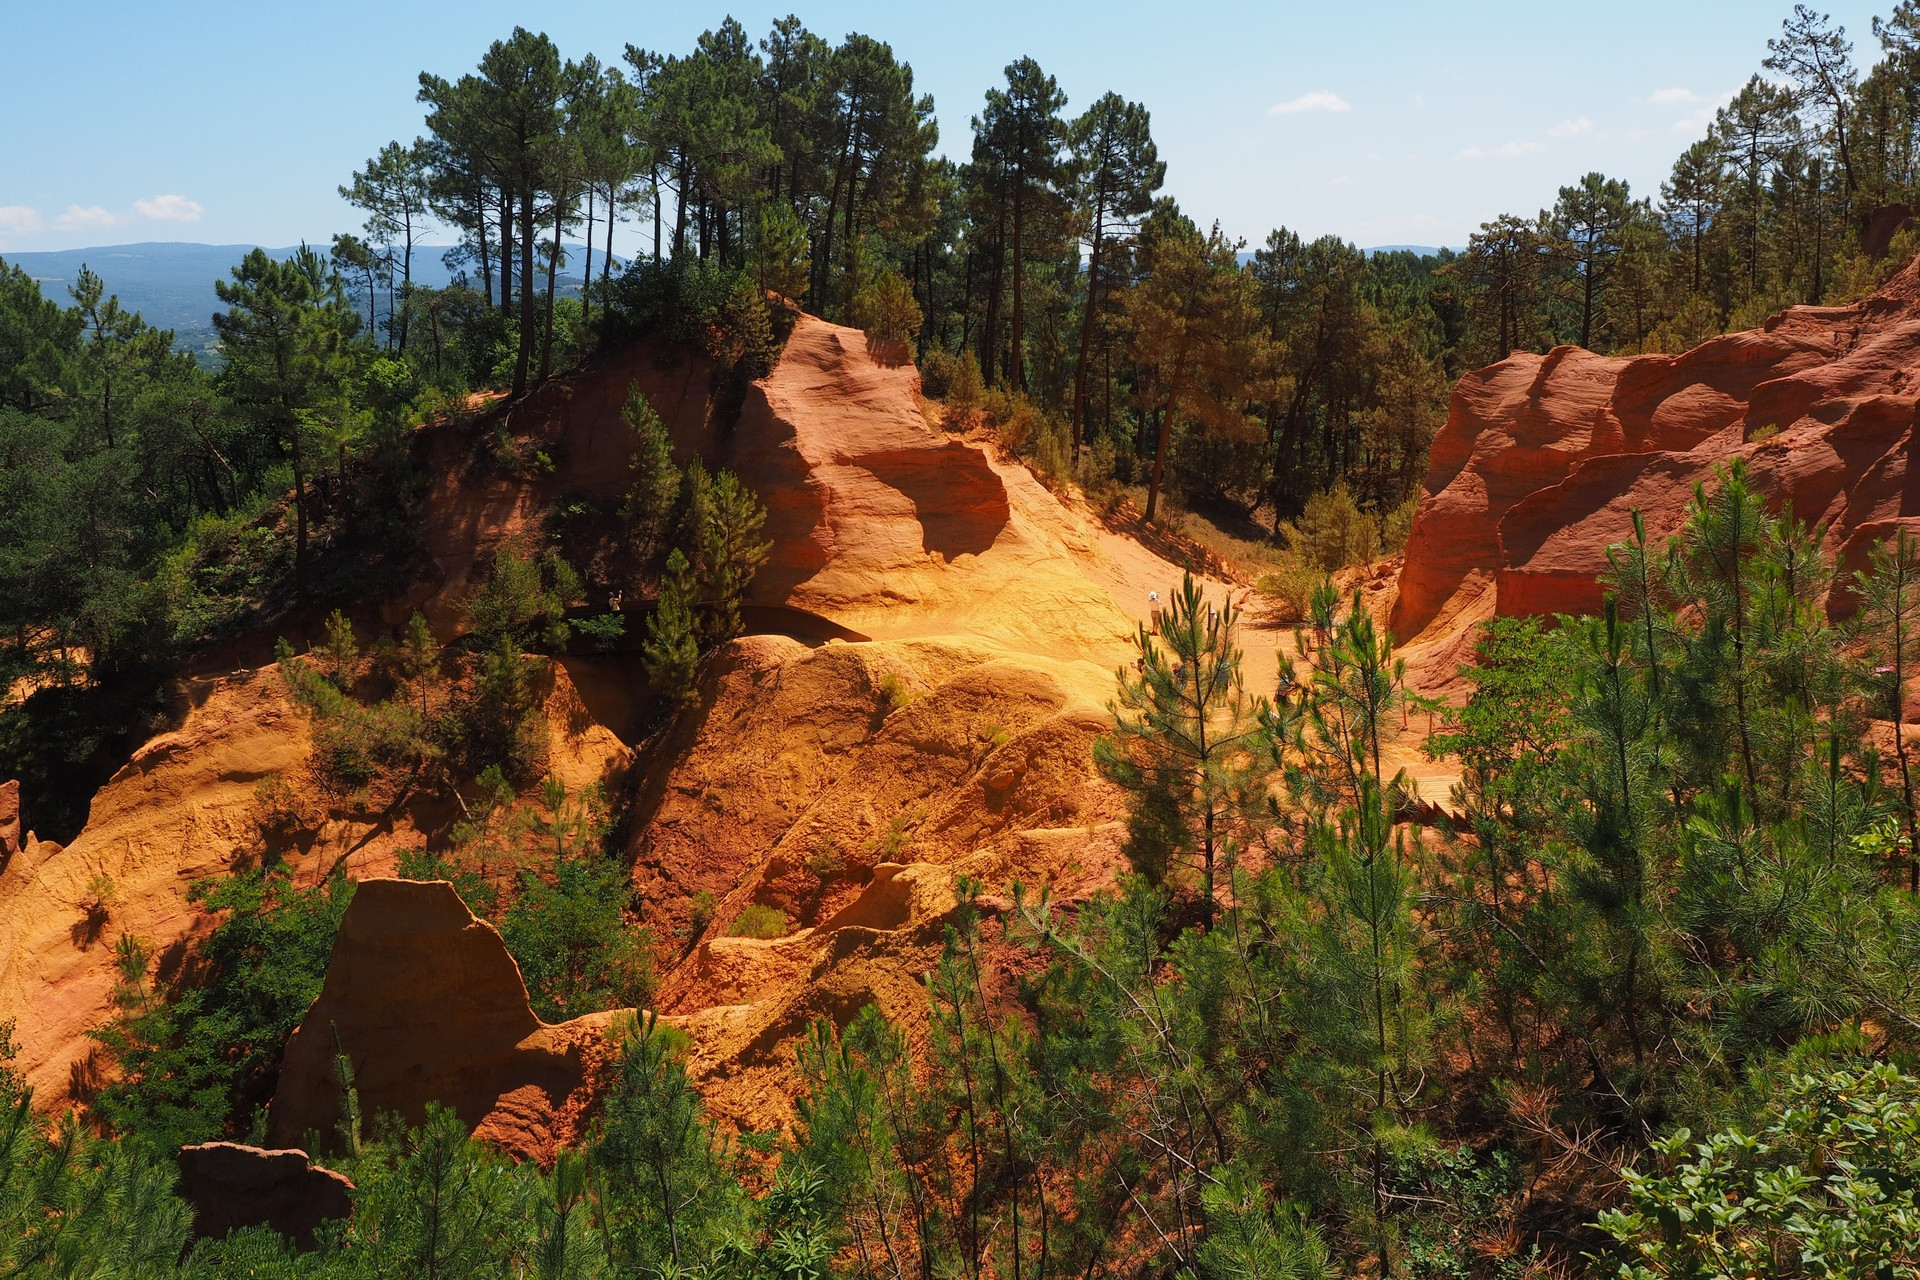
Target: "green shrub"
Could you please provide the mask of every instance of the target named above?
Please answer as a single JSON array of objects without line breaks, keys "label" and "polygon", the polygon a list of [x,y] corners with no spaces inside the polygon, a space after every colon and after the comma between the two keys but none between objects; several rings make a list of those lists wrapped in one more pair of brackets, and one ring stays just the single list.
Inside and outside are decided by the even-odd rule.
[{"label": "green shrub", "polygon": [[226,915],[198,949],[199,985],[169,988],[148,972],[151,956],[135,941],[123,937],[117,951],[121,978],[115,992],[116,1018],[95,1036],[116,1070],[94,1103],[94,1112],[116,1131],[169,1155],[182,1144],[242,1136],[275,1087],[282,1046],[319,992],[340,922],[353,896],[354,886],[338,874],[318,888],[302,888],[281,874],[256,869],[215,882],[201,882],[192,890],[208,912]]},{"label": "green shrub", "polygon": [[996,389],[985,391],[981,401],[981,415],[1005,449],[1029,462],[1035,471],[1048,480],[1055,480],[1069,474],[1071,467],[1072,439],[1070,426],[1063,418],[1047,411],[1024,394]]},{"label": "green shrub", "polygon": [[520,966],[535,1013],[547,1021],[559,1021],[604,1009],[644,1006],[655,987],[655,974],[646,931],[627,925],[623,908],[632,891],[623,867],[596,849],[580,849],[559,858],[542,872],[523,871],[517,897],[501,921],[501,937]]},{"label": "green shrub", "polygon": [[923,325],[923,316],[910,284],[895,271],[889,269],[877,273],[855,293],[851,309],[851,320],[871,337],[885,342],[909,345],[916,340]]},{"label": "green shrub", "polygon": [[1308,566],[1327,575],[1349,566],[1367,564],[1379,554],[1382,530],[1378,518],[1360,508],[1343,482],[1309,499],[1300,517],[1280,526],[1288,548],[1296,552]]},{"label": "green shrub", "polygon": [[557,649],[566,643],[570,629],[565,617],[568,606],[581,596],[582,586],[578,573],[555,551],[550,549],[537,554],[523,542],[509,542],[494,553],[486,582],[468,599],[466,612],[469,628],[479,647],[488,648],[505,638],[520,650]]},{"label": "green shrub", "polygon": [[718,905],[717,897],[709,890],[698,890],[689,898],[689,926],[691,934],[696,937],[703,933],[712,921]]},{"label": "green shrub", "polygon": [[471,679],[457,692],[450,709],[447,731],[465,775],[477,775],[490,766],[498,766],[509,779],[525,782],[544,772],[548,746],[548,727],[542,708],[545,692],[546,660],[523,655],[507,636],[502,636],[491,649],[479,655]]},{"label": "green shrub", "polygon": [[1419,505],[1420,494],[1416,492],[1386,514],[1380,524],[1380,554],[1387,556],[1398,555],[1405,550]]},{"label": "green shrub", "polygon": [[1617,1275],[1632,1280],[1719,1274],[1857,1276],[1911,1274],[1920,1263],[1920,1081],[1889,1064],[1871,1064],[1790,1079],[1779,1117],[1758,1133],[1732,1127],[1698,1142],[1684,1128],[1655,1145],[1649,1167],[1625,1170],[1629,1205],[1601,1215],[1598,1225],[1615,1241]]},{"label": "green shrub", "polygon": [[769,940],[785,937],[789,929],[789,921],[785,912],[766,904],[754,903],[743,909],[730,928],[729,933],[731,937]]}]

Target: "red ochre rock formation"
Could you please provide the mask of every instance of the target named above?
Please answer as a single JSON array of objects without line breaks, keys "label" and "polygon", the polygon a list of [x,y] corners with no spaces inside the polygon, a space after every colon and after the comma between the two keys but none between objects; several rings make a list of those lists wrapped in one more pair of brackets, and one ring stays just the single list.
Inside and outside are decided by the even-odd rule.
[{"label": "red ochre rock formation", "polygon": [[1631,536],[1632,511],[1641,511],[1650,540],[1679,531],[1693,489],[1734,458],[1744,458],[1775,511],[1790,501],[1797,517],[1829,526],[1827,547],[1847,570],[1865,564],[1866,551],[1902,525],[1920,523],[1920,489],[1909,476],[1908,460],[1920,397],[1920,263],[1865,301],[1845,307],[1796,307],[1771,318],[1762,329],[1721,335],[1684,354],[1609,358],[1566,346],[1542,355],[1521,353],[1463,378],[1454,392],[1449,419],[1433,443],[1430,472],[1406,552],[1391,627],[1402,642],[1452,629],[1489,611],[1471,599],[1493,592],[1492,611],[1504,615],[1590,612],[1599,606],[1606,548]]},{"label": "red ochre rock formation", "polygon": [[315,1231],[326,1221],[346,1218],[351,1214],[354,1184],[340,1173],[313,1165],[304,1149],[269,1150],[225,1141],[186,1146],[177,1153],[182,1195],[194,1208],[193,1231],[198,1238],[223,1238],[235,1229],[266,1224],[303,1247],[312,1247]]},{"label": "red ochre rock formation", "polygon": [[0,783],[0,869],[3,869],[10,857],[24,847],[20,801],[20,785],[17,780]]},{"label": "red ochre rock formation", "polygon": [[[15,1019],[20,1069],[35,1092],[35,1106],[51,1111],[68,1102],[83,1102],[99,1078],[98,1046],[87,1033],[110,1017],[116,978],[115,940],[125,934],[142,940],[154,956],[154,979],[164,982],[178,972],[192,944],[215,922],[189,895],[195,881],[227,873],[258,855],[263,846],[257,786],[271,775],[292,786],[309,808],[325,815],[326,800],[306,774],[311,753],[309,726],[289,698],[276,666],[191,682],[185,722],[143,745],[92,800],[87,824],[70,845],[34,841],[0,864],[0,1020]],[[384,826],[328,816],[281,856],[308,884],[337,865],[353,878],[392,872],[398,850],[423,841],[407,814]],[[593,722],[558,663],[548,704],[550,768],[573,791],[621,776],[630,755],[612,732]]]},{"label": "red ochre rock formation", "polygon": [[[763,1130],[791,1119],[795,1042],[819,1016],[842,1024],[871,1001],[918,1035],[927,1005],[918,977],[936,960],[961,874],[981,880],[992,911],[1014,878],[1070,902],[1113,884],[1120,857],[1118,797],[1096,777],[1089,756],[1136,626],[1181,577],[1169,560],[1051,492],[988,439],[948,432],[928,420],[913,367],[871,350],[862,332],[802,316],[774,370],[750,390],[736,423],[718,421],[706,399],[707,364],[640,346],[604,354],[510,408],[512,433],[555,458],[554,475],[514,476],[481,460],[474,433],[448,423],[427,441],[434,481],[424,509],[433,572],[379,613],[391,623],[420,606],[447,635],[490,550],[534,528],[563,492],[609,498],[623,483],[630,440],[617,415],[635,381],[670,425],[677,455],[732,468],[767,501],[774,553],[746,612],[770,633],[738,639],[706,667],[699,702],[637,762],[631,845],[638,906],[664,957],[659,1009],[691,1036],[693,1074],[722,1122]],[[32,845],[0,873],[0,1009],[22,1009],[22,1058],[41,1106],[58,1107],[88,1063],[89,1032],[111,1014],[112,938],[125,930],[178,957],[213,923],[184,893],[194,878],[223,872],[258,846],[254,784],[269,772],[299,778],[311,753],[304,724],[266,668],[210,682],[181,729],[154,741],[97,797],[88,826],[69,849]],[[289,1047],[269,1130],[276,1146],[331,1139],[340,1114],[332,1031],[354,1063],[363,1119],[390,1109],[417,1123],[429,1098],[447,1101],[481,1137],[535,1157],[578,1135],[606,1018],[543,1028],[531,1014],[513,961],[448,888],[377,881],[427,830],[403,820],[345,866],[362,884],[319,1000]],[[634,722],[645,696],[623,654],[560,659],[555,688],[578,695],[571,713],[554,713],[553,763],[573,791],[628,764],[615,731]],[[100,941],[73,932],[89,883],[104,871],[119,893]],[[774,941],[722,937],[750,903],[784,910],[793,932]],[[1279,661],[1272,638],[1249,632],[1249,683],[1270,688]],[[698,938],[687,929],[701,891],[717,908]],[[325,836],[330,858],[369,834],[362,827]],[[304,874],[325,872],[315,850],[296,863]]]},{"label": "red ochre rock formation", "polygon": [[523,1158],[548,1159],[556,1144],[575,1140],[585,1098],[578,1097],[608,1045],[607,1027],[620,1013],[602,1013],[551,1026],[534,1015],[518,968],[495,929],[474,917],[448,882],[371,879],[359,883],[336,940],[321,993],[287,1044],[276,1092],[269,1110],[268,1141],[286,1147],[316,1134],[323,1147],[336,1142],[344,1101],[335,1059],[342,1053],[351,1061],[363,1121],[392,1112],[411,1125],[421,1124],[428,1102],[449,1106],[479,1137]]}]

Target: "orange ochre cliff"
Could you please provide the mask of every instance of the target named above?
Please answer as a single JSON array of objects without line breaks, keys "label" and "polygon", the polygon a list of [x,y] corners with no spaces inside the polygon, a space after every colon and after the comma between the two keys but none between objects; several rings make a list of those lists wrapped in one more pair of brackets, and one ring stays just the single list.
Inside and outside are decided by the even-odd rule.
[{"label": "orange ochre cliff", "polygon": [[[425,508],[434,575],[379,610],[392,623],[419,606],[448,639],[489,550],[533,526],[561,493],[617,494],[627,458],[618,408],[636,383],[663,413],[680,454],[731,467],[764,498],[773,553],[749,600],[750,631],[707,663],[697,703],[636,757],[637,670],[619,655],[555,660],[550,757],[565,783],[626,789],[635,896],[656,939],[686,939],[663,969],[656,1012],[690,1036],[693,1074],[721,1121],[763,1131],[791,1120],[796,1040],[821,1016],[842,1024],[870,1002],[917,1034],[925,1019],[921,976],[936,962],[963,876],[986,885],[990,911],[1015,880],[1069,902],[1112,884],[1120,866],[1120,798],[1093,770],[1091,751],[1136,627],[1181,570],[975,438],[930,423],[916,373],[854,330],[805,316],[730,428],[709,420],[704,364],[639,347],[600,357],[512,409],[513,429],[554,443],[559,473],[536,480],[475,479],[440,466]],[[1367,603],[1389,615],[1417,684],[1444,693],[1487,616],[1593,609],[1607,546],[1627,536],[1636,507],[1654,539],[1678,530],[1692,487],[1743,456],[1774,501],[1831,528],[1826,547],[1848,566],[1920,510],[1906,468],[1920,385],[1920,274],[1911,268],[1873,298],[1846,308],[1799,308],[1681,355],[1602,358],[1574,348],[1514,356],[1460,381],[1397,581],[1367,574]],[[445,883],[392,880],[397,851],[419,845],[431,815],[401,813],[374,827],[332,817],[288,856],[296,874],[318,877],[337,864],[360,881],[317,1001],[288,1045],[268,1128],[272,1142],[291,1147],[338,1124],[337,1052],[352,1060],[363,1111],[417,1116],[436,1098],[505,1149],[538,1158],[578,1136],[615,1013],[543,1025],[500,938]],[[256,786],[269,775],[298,778],[312,744],[274,666],[195,678],[182,724],[143,746],[95,798],[86,828],[65,848],[25,834],[15,789],[0,788],[0,1019],[15,1019],[20,1066],[48,1109],[83,1099],[102,1068],[87,1033],[109,1017],[117,936],[145,939],[158,967],[180,966],[211,922],[187,894],[192,881],[228,869],[258,845]],[[1256,625],[1243,636],[1250,685],[1270,691],[1280,659],[1277,629]],[[776,939],[727,936],[740,913],[756,903],[785,913],[792,931]],[[695,894],[714,904],[693,936]]]}]

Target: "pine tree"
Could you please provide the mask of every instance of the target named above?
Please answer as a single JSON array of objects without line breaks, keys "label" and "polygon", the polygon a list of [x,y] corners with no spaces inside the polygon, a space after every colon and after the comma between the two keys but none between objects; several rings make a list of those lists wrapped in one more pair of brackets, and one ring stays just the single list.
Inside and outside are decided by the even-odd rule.
[{"label": "pine tree", "polygon": [[650,559],[657,552],[672,516],[674,500],[681,487],[681,473],[672,461],[670,437],[667,428],[645,393],[635,384],[622,411],[622,420],[634,434],[634,449],[629,462],[630,481],[620,512],[634,553],[642,562]]},{"label": "pine tree", "polygon": [[1121,672],[1114,734],[1097,742],[1094,756],[1102,775],[1127,791],[1128,829],[1125,850],[1133,867],[1156,883],[1167,879],[1181,862],[1197,862],[1201,916],[1210,925],[1216,909],[1218,879],[1257,830],[1271,758],[1264,745],[1266,700],[1246,693],[1235,631],[1239,616],[1230,599],[1216,606],[1208,602],[1189,573],[1149,630],[1138,629],[1136,675]]},{"label": "pine tree", "polygon": [[1216,227],[1204,237],[1189,219],[1170,209],[1151,218],[1139,247],[1147,275],[1128,292],[1123,304],[1129,328],[1129,357],[1141,374],[1141,407],[1157,417],[1157,432],[1145,518],[1150,523],[1157,514],[1163,488],[1169,446],[1177,426],[1187,420],[1228,439],[1251,439],[1257,429],[1244,410],[1259,343],[1250,279],[1236,264],[1237,243],[1227,240]]},{"label": "pine tree", "polygon": [[1874,673],[1884,713],[1891,719],[1901,788],[1901,821],[1905,834],[1905,852],[1909,867],[1909,890],[1920,894],[1920,832],[1916,832],[1916,802],[1909,748],[1904,730],[1905,689],[1915,665],[1916,650],[1920,645],[1920,541],[1903,526],[1891,543],[1871,550],[1870,570],[1855,575],[1855,592],[1860,605],[1856,625],[1866,635],[1877,660]]},{"label": "pine tree", "polygon": [[669,555],[666,573],[655,606],[646,623],[646,633],[641,646],[642,663],[652,687],[670,710],[676,710],[696,694],[695,675],[699,658],[698,631],[691,603],[693,588],[689,566],[682,552],[676,548]]},{"label": "pine tree", "polygon": [[1146,108],[1109,92],[1068,125],[1067,135],[1076,200],[1086,221],[1089,255],[1079,348],[1076,354],[1071,407],[1076,465],[1086,436],[1087,384],[1096,325],[1103,310],[1102,291],[1112,289],[1107,277],[1114,272],[1106,257],[1114,239],[1129,234],[1136,222],[1150,211],[1155,193],[1164,185],[1165,165],[1158,157]]},{"label": "pine tree", "polygon": [[670,1267],[675,1274],[697,1270],[720,1245],[738,1234],[742,1192],[727,1168],[725,1145],[706,1117],[684,1065],[685,1038],[681,1033],[659,1025],[651,1012],[626,1030],[590,1154],[600,1178],[598,1190],[611,1259],[632,1275]]}]

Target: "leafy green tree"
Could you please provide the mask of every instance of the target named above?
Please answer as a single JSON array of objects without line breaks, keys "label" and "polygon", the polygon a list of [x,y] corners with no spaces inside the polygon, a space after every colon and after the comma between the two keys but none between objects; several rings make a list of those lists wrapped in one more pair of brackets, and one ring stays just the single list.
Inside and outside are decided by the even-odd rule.
[{"label": "leafy green tree", "polygon": [[699,634],[691,599],[693,588],[690,569],[682,552],[676,547],[669,555],[665,574],[654,609],[648,616],[641,650],[642,662],[652,688],[665,699],[669,709],[676,709],[692,698],[696,691],[695,678],[699,656]]},{"label": "leafy green tree", "polygon": [[355,1199],[353,1252],[367,1274],[451,1278],[487,1274],[508,1274],[526,1208],[521,1185],[505,1159],[470,1139],[466,1126],[452,1109],[430,1102],[422,1127],[398,1134],[374,1153],[375,1164],[361,1175],[367,1186]]},{"label": "leafy green tree", "polygon": [[696,610],[701,648],[714,648],[742,634],[741,609],[753,579],[771,551],[771,544],[759,539],[767,513],[756,495],[728,470],[710,476],[696,459],[683,474],[680,500],[679,541],[690,550],[687,603]]},{"label": "leafy green tree", "polygon": [[672,461],[671,442],[666,426],[643,391],[635,385],[622,409],[622,420],[634,434],[634,450],[629,460],[630,483],[621,511],[634,552],[642,561],[652,559],[667,531],[681,483],[681,473]]},{"label": "leafy green tree", "polygon": [[1636,209],[1626,183],[1595,172],[1585,175],[1578,184],[1562,187],[1548,222],[1553,234],[1563,245],[1579,288],[1579,346],[1592,349],[1595,319],[1603,314],[1607,288],[1625,251],[1627,230]]},{"label": "leafy green tree", "polygon": [[[406,352],[412,288],[412,261],[417,238],[425,230],[430,217],[430,148],[419,140],[408,147],[391,141],[360,170],[353,173],[351,184],[338,188],[341,197],[367,215],[363,228],[366,243],[376,247],[385,265],[385,278],[389,286],[387,343]],[[397,302],[391,289],[396,279],[400,290]],[[371,309],[368,333],[375,331]]]},{"label": "leafy green tree", "polygon": [[1915,1079],[1890,1064],[1859,1064],[1789,1078],[1778,1114],[1763,1129],[1729,1128],[1697,1141],[1685,1128],[1653,1145],[1651,1167],[1625,1170],[1629,1206],[1600,1214],[1599,1225],[1611,1238],[1619,1275],[1637,1280],[1709,1274],[1886,1276],[1920,1267],[1920,1207],[1914,1192],[1920,1181],[1920,1108]]},{"label": "leafy green tree", "polygon": [[870,1003],[838,1035],[826,1020],[815,1021],[798,1053],[805,1093],[795,1101],[802,1129],[795,1156],[820,1177],[864,1275],[897,1276],[925,1270],[939,1254],[936,1220],[939,1211],[929,1179],[931,1150],[940,1141],[928,1122],[926,1102],[913,1075],[913,1064],[903,1035]]},{"label": "leafy green tree", "polygon": [[1499,360],[1533,345],[1540,327],[1539,305],[1546,248],[1536,224],[1508,214],[1483,224],[1471,236],[1459,267],[1460,276],[1472,287],[1483,339],[1492,338],[1491,344],[1481,353],[1486,359]]},{"label": "leafy green tree", "polygon": [[1021,58],[1005,67],[1006,87],[989,89],[983,113],[974,119],[973,165],[984,175],[1007,248],[1000,252],[1009,273],[1007,290],[1010,306],[1005,366],[996,359],[994,324],[988,320],[982,363],[991,375],[1004,366],[1006,381],[1018,392],[1028,389],[1026,273],[1037,230],[1064,214],[1066,124],[1061,115],[1067,97],[1032,58]]},{"label": "leafy green tree", "polygon": [[1904,724],[1905,690],[1913,669],[1920,638],[1920,542],[1903,526],[1890,545],[1873,548],[1868,571],[1856,574],[1855,592],[1859,605],[1857,625],[1869,641],[1877,661],[1874,673],[1885,712],[1891,721],[1902,796],[1901,815],[1906,838],[1910,890],[1920,894],[1920,831],[1916,830],[1916,800]]},{"label": "leafy green tree", "polygon": [[1699,294],[1706,284],[1705,267],[1707,238],[1717,231],[1723,202],[1724,164],[1715,142],[1709,138],[1695,142],[1676,160],[1668,180],[1662,185],[1661,204],[1669,235],[1685,244],[1690,292]]},{"label": "leafy green tree", "polygon": [[1141,407],[1155,411],[1158,424],[1145,518],[1150,523],[1157,514],[1170,439],[1184,416],[1205,430],[1236,438],[1250,435],[1254,427],[1242,408],[1258,347],[1249,277],[1236,265],[1237,246],[1215,229],[1204,238],[1190,220],[1170,210],[1149,223],[1141,249],[1146,275],[1127,295],[1124,305],[1130,333],[1129,356],[1142,375]]},{"label": "leafy green tree", "polygon": [[627,926],[624,907],[631,893],[624,867],[601,851],[607,830],[603,803],[593,794],[570,798],[558,780],[549,777],[541,791],[546,812],[541,832],[551,844],[550,862],[521,872],[519,892],[501,920],[501,937],[520,966],[536,1014],[554,1022],[609,1008],[643,1005],[652,991],[653,975],[646,935]]},{"label": "leafy green tree", "polygon": [[549,550],[536,555],[531,548],[511,542],[495,552],[486,581],[467,602],[468,625],[476,642],[487,647],[505,640],[521,651],[539,646],[559,648],[571,633],[565,617],[568,606],[581,595],[580,577],[557,551]]},{"label": "leafy green tree", "polygon": [[140,944],[124,938],[116,950],[120,968],[115,1018],[94,1035],[115,1067],[115,1077],[93,1102],[94,1113],[128,1141],[167,1156],[186,1143],[242,1137],[273,1094],[283,1045],[319,993],[338,926],[353,895],[353,886],[339,875],[314,888],[299,888],[281,873],[257,869],[196,887],[195,895],[207,911],[225,914],[197,951],[204,977],[194,985],[169,989],[149,970],[152,958]]}]

